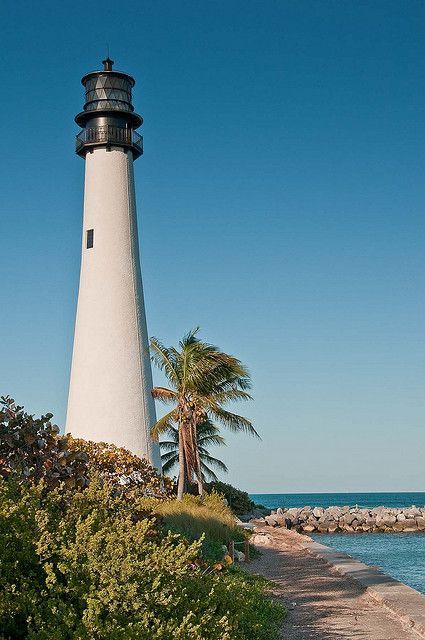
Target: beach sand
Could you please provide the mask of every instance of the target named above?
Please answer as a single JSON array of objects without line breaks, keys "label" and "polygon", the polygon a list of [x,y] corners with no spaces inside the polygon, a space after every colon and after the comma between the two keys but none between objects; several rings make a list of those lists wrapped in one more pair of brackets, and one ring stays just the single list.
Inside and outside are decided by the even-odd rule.
[{"label": "beach sand", "polygon": [[246,565],[247,569],[272,581],[274,594],[288,608],[288,615],[282,629],[282,637],[286,640],[344,640],[348,638],[355,640],[418,640],[420,636],[369,596],[362,587],[349,578],[337,574],[324,561],[309,554],[302,544],[302,537],[296,532],[268,527],[263,529],[257,528],[256,532],[262,531],[273,537],[273,542],[261,548],[261,557]]}]

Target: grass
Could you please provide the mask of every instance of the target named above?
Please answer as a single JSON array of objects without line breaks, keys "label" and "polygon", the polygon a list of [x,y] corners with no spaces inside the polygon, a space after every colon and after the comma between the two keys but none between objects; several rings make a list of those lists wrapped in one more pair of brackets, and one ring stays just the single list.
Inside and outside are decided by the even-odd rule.
[{"label": "grass", "polygon": [[248,538],[249,534],[235,524],[235,517],[220,495],[212,493],[202,498],[190,495],[185,495],[182,501],[170,500],[159,503],[156,511],[163,517],[166,528],[174,532],[181,534],[190,541],[198,540],[203,534],[202,552],[204,556],[211,560],[220,560],[223,556],[222,545],[226,545],[231,541],[242,542]]}]

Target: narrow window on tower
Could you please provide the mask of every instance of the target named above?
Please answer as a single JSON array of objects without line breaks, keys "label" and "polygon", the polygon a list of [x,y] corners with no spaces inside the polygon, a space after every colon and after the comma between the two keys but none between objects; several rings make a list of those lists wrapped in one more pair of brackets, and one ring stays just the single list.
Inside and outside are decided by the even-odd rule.
[{"label": "narrow window on tower", "polygon": [[86,249],[93,248],[94,244],[94,229],[88,229],[86,233]]}]

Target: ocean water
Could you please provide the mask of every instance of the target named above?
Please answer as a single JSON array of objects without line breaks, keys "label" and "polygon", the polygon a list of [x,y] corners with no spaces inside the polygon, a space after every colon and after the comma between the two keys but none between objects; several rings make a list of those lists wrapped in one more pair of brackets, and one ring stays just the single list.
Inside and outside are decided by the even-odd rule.
[{"label": "ocean water", "polygon": [[[387,574],[400,581],[425,594],[425,532],[423,533],[405,533],[313,534],[315,540],[349,555],[369,565],[378,566]],[[333,506],[356,506],[370,508],[381,506],[401,508],[414,505],[418,507],[425,507],[425,492],[403,492],[399,493],[363,493],[255,494],[250,495],[252,500],[269,508],[285,507],[320,506],[324,507]]]},{"label": "ocean water", "polygon": [[377,566],[387,574],[400,581],[425,594],[425,533],[380,533],[346,534],[337,533],[335,534],[316,534],[312,536],[316,541],[345,553],[369,565]]},{"label": "ocean water", "polygon": [[417,507],[425,507],[425,492],[411,492],[387,493],[314,493],[284,494],[250,494],[250,498],[255,502],[271,509],[275,509],[279,507],[295,507],[312,506],[310,507],[320,506],[325,508],[331,506],[356,506],[370,508],[380,506],[401,508],[414,505]]}]

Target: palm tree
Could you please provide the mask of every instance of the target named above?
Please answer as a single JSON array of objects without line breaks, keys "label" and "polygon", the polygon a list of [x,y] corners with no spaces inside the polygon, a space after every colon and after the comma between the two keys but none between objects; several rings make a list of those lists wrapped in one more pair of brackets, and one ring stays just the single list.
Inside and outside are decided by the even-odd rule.
[{"label": "palm tree", "polygon": [[250,387],[250,379],[246,367],[236,358],[218,350],[218,348],[202,341],[196,335],[199,329],[195,329],[186,335],[179,343],[179,349],[165,346],[155,338],[151,338],[152,359],[168,379],[171,388],[155,387],[152,391],[154,398],[174,405],[173,409],[161,418],[153,427],[152,434],[155,439],[176,424],[179,437],[179,468],[178,499],[182,498],[186,479],[190,482],[196,479],[200,496],[203,492],[203,486],[200,455],[197,440],[197,428],[208,419],[214,424],[214,420],[234,432],[244,432],[259,437],[251,422],[242,416],[233,413],[224,408],[227,402],[252,399],[247,391]]},{"label": "palm tree", "polygon": [[[227,466],[220,460],[211,456],[207,448],[212,445],[218,446],[225,445],[225,440],[219,433],[219,429],[209,419],[198,425],[197,430],[197,441],[199,453],[202,478],[203,482],[212,481],[218,481],[217,475],[212,467],[224,473],[228,471]],[[170,474],[174,468],[178,465],[179,435],[178,429],[172,425],[167,431],[168,440],[160,441],[162,469],[163,473]]]}]

